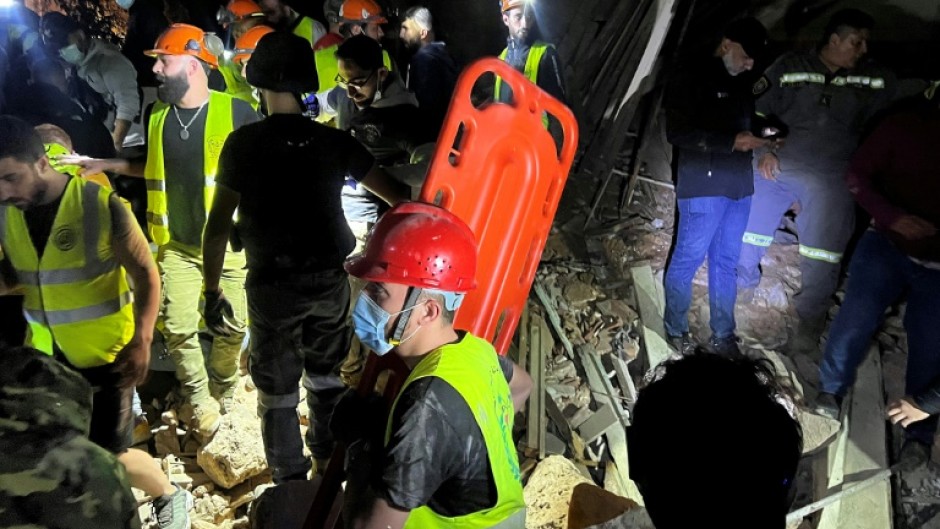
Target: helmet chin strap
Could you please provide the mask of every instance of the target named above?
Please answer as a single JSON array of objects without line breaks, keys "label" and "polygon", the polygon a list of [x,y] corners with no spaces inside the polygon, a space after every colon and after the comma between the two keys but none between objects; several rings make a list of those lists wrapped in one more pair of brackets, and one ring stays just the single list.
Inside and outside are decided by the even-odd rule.
[{"label": "helmet chin strap", "polygon": [[411,338],[414,334],[402,340],[403,333],[414,311],[407,310],[415,306],[422,291],[420,287],[411,287],[407,296],[402,310],[407,312],[400,315],[394,331],[388,342],[394,346],[396,346]]}]

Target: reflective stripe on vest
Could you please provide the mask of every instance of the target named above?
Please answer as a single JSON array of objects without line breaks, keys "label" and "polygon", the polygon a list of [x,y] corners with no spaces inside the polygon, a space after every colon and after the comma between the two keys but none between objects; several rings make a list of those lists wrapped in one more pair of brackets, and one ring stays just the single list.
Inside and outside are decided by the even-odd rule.
[{"label": "reflective stripe on vest", "polygon": [[745,232],[742,239],[744,243],[762,247],[770,247],[773,241],[773,236],[767,236],[750,232]]},{"label": "reflective stripe on vest", "polygon": [[[440,378],[453,387],[467,403],[484,438],[491,470],[495,481],[497,496],[497,504],[489,509],[453,518],[441,516],[426,506],[411,510],[405,524],[405,529],[419,529],[452,527],[464,529],[478,529],[496,527],[503,529],[524,529],[525,510],[518,459],[512,436],[514,412],[510,391],[492,345],[467,333],[460,342],[439,348],[429,354],[416,366],[403,385],[403,390],[416,380],[431,376]],[[398,403],[396,398],[387,426],[385,439],[386,445],[391,435],[391,418]]]},{"label": "reflective stripe on vest", "polygon": [[[836,76],[829,82],[834,86],[849,86],[867,88],[878,90],[885,88],[885,83],[884,78],[879,77],[861,76]],[[822,84],[826,84],[826,75],[815,72],[790,72],[782,75],[779,80],[781,87],[806,83]]]},{"label": "reflective stripe on vest", "polygon": [[58,346],[72,365],[80,369],[112,363],[117,353],[132,339],[134,332],[134,318],[131,294],[124,270],[114,259],[112,247],[112,227],[109,203],[110,191],[91,182],[73,176],[66,187],[40,260],[30,236],[23,212],[13,207],[0,207],[0,241],[24,291],[24,313],[28,326],[26,344],[49,354]]},{"label": "reflective stripe on vest", "polygon": [[[537,85],[538,73],[542,58],[545,54],[549,47],[554,47],[550,44],[539,41],[537,41],[531,45],[525,64],[523,74],[531,82]],[[503,80],[498,76],[496,76],[495,84],[494,99],[500,102]],[[508,55],[508,48],[505,48],[498,57],[505,62]],[[543,114],[542,121],[547,130],[549,123],[548,116]]]},{"label": "reflective stripe on vest", "polygon": [[837,264],[841,262],[842,257],[842,253],[834,252],[802,245],[801,243],[799,246],[799,253],[803,256],[814,260],[826,262],[832,264]]},{"label": "reflective stripe on vest", "polygon": [[[147,215],[148,229],[152,240],[160,246],[167,244],[170,240],[168,209],[166,193],[163,145],[163,126],[171,106],[158,101],[152,109],[148,127],[148,149],[145,176],[147,195]],[[204,194],[205,210],[208,214],[214,192],[216,172],[220,153],[228,134],[233,131],[232,96],[211,90],[203,139],[204,149],[204,171],[205,177]]]}]

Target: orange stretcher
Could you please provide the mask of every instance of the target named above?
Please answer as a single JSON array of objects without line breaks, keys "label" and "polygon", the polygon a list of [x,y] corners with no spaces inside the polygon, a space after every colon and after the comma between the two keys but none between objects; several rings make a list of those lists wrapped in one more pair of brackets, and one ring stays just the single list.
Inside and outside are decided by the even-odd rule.
[{"label": "orange stretcher", "polygon": [[[491,341],[500,355],[506,354],[528,296],[578,144],[577,122],[570,109],[540,89],[503,61],[495,58],[484,58],[472,64],[460,75],[419,200],[437,204],[453,212],[470,226],[478,241],[477,288],[467,294],[456,315],[455,326]],[[344,450],[338,447],[327,468],[305,523],[305,529],[341,526],[337,497],[343,474]],[[391,402],[409,373],[393,353],[381,358],[371,353],[357,391],[364,395],[372,391],[379,374],[385,370],[393,372],[384,396]],[[513,103],[487,103],[477,107],[471,102],[471,92],[478,79],[489,72],[498,75],[513,91]],[[545,113],[554,118],[562,137],[559,146],[542,123]]]}]

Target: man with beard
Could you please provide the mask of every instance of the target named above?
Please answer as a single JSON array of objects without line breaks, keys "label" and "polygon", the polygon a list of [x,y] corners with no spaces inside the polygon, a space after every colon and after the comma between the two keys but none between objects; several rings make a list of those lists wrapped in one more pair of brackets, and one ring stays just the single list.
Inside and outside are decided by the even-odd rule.
[{"label": "man with beard", "polygon": [[741,76],[753,67],[755,59],[767,45],[767,31],[755,18],[742,18],[731,23],[725,28],[717,45],[709,49],[710,56],[696,56],[693,63],[676,69],[678,75],[670,84],[666,101],[667,139],[676,147],[678,158],[677,208],[679,213],[676,241],[664,279],[666,308],[664,322],[669,340],[676,350],[685,355],[695,348],[689,332],[688,313],[691,301],[693,277],[707,255],[708,259],[711,338],[708,345],[715,353],[733,355],[739,352],[734,335],[735,271],[753,192],[752,149],[769,145],[771,141],[752,134],[754,100],[750,83]]},{"label": "man with beard", "polygon": [[[50,162],[38,133],[24,121],[10,116],[0,116],[0,271],[0,296],[18,292],[24,294],[23,311],[28,327],[26,345],[52,357],[79,373],[93,389],[89,438],[92,442],[114,454],[127,470],[131,484],[154,498],[154,509],[160,528],[188,529],[192,498],[187,491],[174,487],[146,452],[130,448],[133,428],[131,405],[134,386],[147,378],[151,340],[159,303],[160,291],[158,275],[142,232],[124,204],[109,190],[87,180],[58,172]],[[62,409],[81,406],[80,402],[58,402]],[[106,503],[118,498],[97,498]]]},{"label": "man with beard", "polygon": [[[275,32],[262,36],[245,68],[249,82],[260,91],[269,115],[263,121],[243,127],[228,137],[220,157],[218,185],[203,239],[206,292],[217,292],[234,211],[238,209],[239,235],[245,246],[249,272],[246,286],[251,326],[251,376],[256,386],[266,456],[276,482],[306,478],[311,467],[309,458],[304,456],[297,414],[301,379],[306,390],[310,421],[306,441],[321,473],[334,448],[328,425],[337,396],[344,390],[337,371],[350,345],[351,332],[348,323],[350,287],[341,263],[356,244],[342,214],[340,191],[348,175],[392,203],[407,197],[376,165],[366,149],[345,133],[314,122],[302,115],[301,94],[316,90],[317,75],[313,57],[302,38],[283,32]],[[274,173],[284,179],[279,186],[271,186],[257,176]],[[315,168],[314,177],[297,167]],[[207,313],[207,320],[218,319]]]},{"label": "man with beard", "polygon": [[785,145],[761,147],[755,150],[754,195],[737,270],[739,299],[749,301],[761,278],[760,260],[773,241],[782,217],[796,203],[799,210],[796,219],[799,242],[801,289],[793,298],[798,320],[791,326],[788,347],[791,353],[814,351],[823,329],[840,274],[842,256],[855,227],[855,204],[842,176],[869,120],[890,102],[896,89],[894,76],[883,68],[863,60],[874,19],[858,9],[844,9],[833,14],[822,33],[819,46],[813,51],[787,53],[775,61],[753,87],[757,114],[780,121],[789,128]]},{"label": "man with beard", "polygon": [[[529,80],[560,101],[565,102],[565,95],[558,55],[553,45],[535,39],[536,25],[534,9],[532,3],[526,0],[501,0],[501,9],[503,22],[509,30],[508,44],[498,57],[505,61],[518,71],[524,74]],[[497,77],[495,87],[495,100],[503,102],[512,101],[511,90]]]},{"label": "man with beard", "polygon": [[459,71],[455,62],[448,52],[444,42],[435,40],[436,35],[433,26],[433,18],[429,8],[417,6],[406,11],[401,25],[400,38],[413,55],[409,63],[405,81],[406,87],[414,93],[419,103],[419,107],[427,122],[435,130],[440,130],[447,112],[448,106],[457,81]]},{"label": "man with beard", "polygon": [[259,4],[269,25],[277,29],[288,31],[307,40],[312,50],[316,42],[327,35],[327,30],[320,22],[299,13],[282,0],[261,0]]},{"label": "man with beard", "polygon": [[155,49],[146,52],[157,59],[153,69],[160,84],[158,90],[159,101],[147,111],[147,153],[144,159],[67,160],[82,165],[87,173],[106,171],[145,178],[147,185],[147,221],[151,239],[159,248],[157,259],[164,288],[162,313],[166,346],[175,364],[183,396],[192,407],[194,429],[204,437],[211,436],[218,427],[221,414],[229,410],[238,376],[238,362],[245,331],[246,302],[244,290],[245,256],[229,247],[221,280],[223,291],[205,293],[206,309],[216,308],[227,317],[218,321],[205,321],[210,331],[220,335],[214,338],[207,367],[199,340],[199,297],[202,282],[201,237],[215,188],[215,176],[222,145],[230,132],[245,124],[257,121],[258,117],[249,104],[208,88],[208,72],[217,65],[217,57],[210,51],[218,45],[198,27],[175,23],[157,40]]},{"label": "man with beard", "polygon": [[[434,141],[435,134],[422,124],[417,101],[414,95],[407,90],[398,74],[387,69],[383,63],[383,50],[377,41],[365,35],[357,35],[346,40],[336,51],[339,71],[337,78],[338,87],[329,94],[329,106],[337,109],[337,128],[348,131],[369,150],[382,167],[409,162],[411,156],[419,145]],[[343,208],[348,222],[359,240],[364,240],[365,235],[385,209],[384,202],[355,182],[350,182],[343,190]]]}]

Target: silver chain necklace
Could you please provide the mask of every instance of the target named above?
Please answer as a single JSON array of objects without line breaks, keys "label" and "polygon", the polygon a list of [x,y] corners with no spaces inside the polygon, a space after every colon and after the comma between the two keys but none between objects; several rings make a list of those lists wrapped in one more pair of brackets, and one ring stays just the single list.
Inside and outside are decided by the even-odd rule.
[{"label": "silver chain necklace", "polygon": [[205,107],[209,100],[208,99],[201,105],[200,105],[193,117],[184,125],[179,115],[178,110],[176,105],[173,105],[174,114],[179,123],[181,127],[179,135],[180,139],[184,141],[188,140],[190,136],[188,129],[193,123],[199,115],[204,107]]}]

